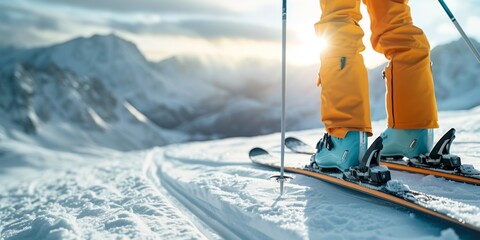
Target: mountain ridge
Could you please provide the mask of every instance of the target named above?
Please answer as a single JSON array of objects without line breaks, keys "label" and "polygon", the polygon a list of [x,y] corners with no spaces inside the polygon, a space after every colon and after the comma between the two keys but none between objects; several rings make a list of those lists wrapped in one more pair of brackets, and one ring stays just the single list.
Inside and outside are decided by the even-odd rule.
[{"label": "mountain ridge", "polygon": [[[238,136],[249,136],[274,132],[279,129],[280,105],[280,63],[276,61],[265,61],[258,59],[231,60],[223,57],[186,55],[170,57],[158,62],[148,61],[133,43],[111,34],[76,38],[66,42],[42,48],[26,49],[4,48],[0,51],[0,88],[0,111],[5,118],[1,122],[5,129],[5,121],[13,122],[21,133],[43,135],[38,130],[47,125],[62,123],[82,132],[91,143],[112,146],[101,142],[106,140],[97,136],[106,135],[109,140],[121,132],[129,132],[138,139],[136,149],[190,140],[198,140]],[[473,94],[478,87],[476,79],[480,72],[473,63],[461,63],[468,51],[461,40],[432,49],[432,59],[439,110],[465,109],[480,105],[480,98]],[[288,67],[287,98],[287,129],[296,130],[321,127],[319,112],[319,90],[316,86],[317,66],[292,66]],[[369,70],[372,119],[385,118],[384,101],[385,88],[381,74],[383,66]],[[124,135],[120,149],[133,142]],[[452,82],[449,78],[454,78],[456,73],[459,77]],[[460,90],[452,89],[455,84]]]}]

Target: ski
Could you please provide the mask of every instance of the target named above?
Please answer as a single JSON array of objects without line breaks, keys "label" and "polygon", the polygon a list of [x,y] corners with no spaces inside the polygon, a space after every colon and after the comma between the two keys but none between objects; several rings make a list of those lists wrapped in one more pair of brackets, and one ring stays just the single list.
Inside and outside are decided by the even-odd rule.
[{"label": "ski", "polygon": [[[389,169],[436,176],[455,181],[472,184],[480,186],[480,171],[476,169],[471,165],[461,163],[460,157],[450,154],[450,147],[455,137],[455,129],[452,128],[438,141],[428,156],[420,156],[417,158],[409,159],[405,159],[402,157],[397,157],[381,158],[381,165],[388,167]],[[285,144],[287,148],[296,153],[312,155],[316,152],[315,148],[299,139],[292,137],[285,138]]]},{"label": "ski", "polygon": [[[351,168],[349,172],[331,171],[324,169],[320,169],[310,162],[309,158],[293,159],[285,159],[285,171],[304,175],[328,182],[349,189],[397,204],[424,214],[435,219],[447,222],[454,226],[472,231],[476,234],[480,234],[480,224],[477,219],[480,214],[480,208],[451,200],[447,198],[431,195],[409,189],[409,187],[396,180],[391,180],[387,167],[375,165],[379,158],[377,150],[370,147],[361,163],[360,167]],[[252,162],[256,164],[274,169],[280,169],[279,159],[271,154],[265,149],[256,147],[250,150],[249,155]]]}]

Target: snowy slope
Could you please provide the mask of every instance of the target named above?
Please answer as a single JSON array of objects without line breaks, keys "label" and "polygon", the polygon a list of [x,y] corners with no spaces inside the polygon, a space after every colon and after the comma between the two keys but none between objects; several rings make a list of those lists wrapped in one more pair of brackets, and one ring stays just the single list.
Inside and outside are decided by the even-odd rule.
[{"label": "snowy slope", "polygon": [[[161,239],[409,239],[479,239],[475,235],[449,226],[395,205],[331,185],[305,176],[293,175],[294,179],[286,185],[286,193],[280,198],[278,194],[278,184],[267,179],[276,171],[254,165],[249,161],[247,151],[254,146],[263,146],[277,154],[279,149],[279,134],[247,138],[236,138],[214,141],[179,144],[137,152],[126,153],[100,148],[90,148],[60,151],[47,149],[5,137],[5,130],[0,128],[1,149],[0,188],[0,239],[101,239],[110,238]],[[454,125],[457,129],[457,138],[452,150],[463,157],[463,161],[480,168],[479,135],[480,108],[467,111],[440,113],[442,127],[435,132],[437,137]],[[413,189],[450,198],[480,208],[480,187],[448,181],[440,178],[393,171],[393,177],[402,181]],[[317,142],[322,130],[321,129],[289,133],[312,143]],[[376,133],[383,129],[385,121],[374,122]],[[4,147],[14,151],[17,155],[3,153]],[[298,155],[287,153],[287,161],[295,159]]]}]

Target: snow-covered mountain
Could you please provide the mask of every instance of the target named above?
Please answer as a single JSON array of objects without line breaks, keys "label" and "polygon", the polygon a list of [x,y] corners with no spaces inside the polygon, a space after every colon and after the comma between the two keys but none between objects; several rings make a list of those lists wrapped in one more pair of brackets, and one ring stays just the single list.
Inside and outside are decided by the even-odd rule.
[{"label": "snow-covered mountain", "polygon": [[[129,102],[117,96],[97,78],[82,77],[68,71],[62,70],[55,65],[38,68],[24,64],[18,64],[14,66],[13,71],[0,74],[2,81],[0,81],[0,111],[2,115],[0,121],[10,137],[14,137],[18,134],[26,133],[44,143],[62,148],[65,137],[76,139],[78,145],[96,144],[106,147],[125,150],[143,148],[147,146],[161,145],[169,143],[169,139],[175,135],[178,140],[182,138],[181,134],[161,129],[139,113]],[[49,138],[54,134],[56,138]]]},{"label": "snow-covered mountain", "polygon": [[[280,63],[255,59],[234,60],[218,56],[176,56],[155,63],[147,61],[134,44],[115,35],[96,35],[89,38],[77,38],[64,43],[42,48],[28,49],[0,48],[0,124],[13,136],[25,134],[53,145],[62,145],[62,139],[49,138],[51,131],[63,132],[64,137],[78,139],[78,144],[91,144],[122,149],[135,149],[183,141],[236,136],[249,136],[274,132],[279,129],[280,104]],[[480,97],[477,93],[479,69],[464,44],[460,41],[437,47],[432,52],[433,69],[440,109],[466,109],[480,104]],[[319,112],[319,90],[316,86],[317,66],[298,67],[293,65],[288,67],[287,118],[287,129],[296,130],[321,127]],[[381,66],[370,71],[370,85],[373,119],[385,118],[384,103],[385,90]]]},{"label": "snow-covered mountain", "polygon": [[13,65],[19,62],[28,64],[38,68],[44,68],[50,65],[55,65],[60,69],[71,71],[77,75],[84,77],[95,77],[99,79],[109,88],[113,89],[116,94],[124,93],[127,94],[132,91],[137,90],[139,86],[138,81],[145,85],[153,85],[152,81],[158,80],[156,73],[149,68],[147,61],[134,44],[115,35],[95,35],[89,38],[80,37],[63,43],[47,47],[24,50],[18,50],[0,58],[0,66],[4,67]]},{"label": "snow-covered mountain", "polygon": [[[201,139],[267,133],[275,131],[279,126],[278,96],[279,64],[251,59],[236,61],[215,57],[176,56],[157,63],[148,62],[133,44],[114,35],[101,36],[97,35],[88,38],[79,38],[54,46],[32,49],[22,49],[4,48],[0,50],[0,107],[3,112],[1,122],[8,129],[15,127],[25,133],[43,137],[42,129],[51,131],[48,126],[64,125],[71,132],[80,131],[85,142],[103,145],[113,138],[119,138],[114,142],[122,142],[120,149],[136,141],[131,148],[145,147],[195,139]],[[306,77],[301,81],[292,81],[292,98],[289,125],[293,129],[319,127],[315,82]],[[291,70],[290,75],[313,75],[300,70]],[[101,135],[112,136],[105,139]]]},{"label": "snow-covered mountain", "polygon": [[[97,145],[124,150],[144,148],[149,146],[162,145],[187,139],[187,136],[179,132],[161,128],[150,121],[133,106],[129,100],[133,96],[147,89],[161,93],[161,80],[152,69],[134,45],[113,35],[106,36],[94,36],[88,39],[80,38],[61,44],[50,47],[24,50],[18,49],[3,50],[0,59],[0,110],[2,117],[0,121],[11,137],[24,133],[30,134],[37,142],[62,148],[64,138],[76,139],[78,145]],[[50,138],[52,131],[64,134],[56,134],[56,138]],[[141,85],[136,79],[143,79]]]},{"label": "snow-covered mountain", "polygon": [[[189,90],[189,94],[182,99],[195,109],[184,117],[189,120],[178,127],[189,132],[197,132],[208,135],[229,136],[245,136],[256,135],[260,133],[269,133],[279,128],[279,106],[281,99],[279,94],[281,86],[280,82],[281,76],[278,70],[280,66],[278,62],[269,62],[255,59],[233,60],[211,56],[196,57],[192,56],[176,56],[162,61],[156,64],[156,69],[168,79],[174,79],[180,88]],[[319,100],[318,89],[315,85],[315,70],[307,67],[293,67],[289,68],[288,116],[287,123],[291,129],[305,129],[319,126],[318,109]],[[152,116],[153,121],[159,118]],[[162,119],[159,123],[162,127]]]}]

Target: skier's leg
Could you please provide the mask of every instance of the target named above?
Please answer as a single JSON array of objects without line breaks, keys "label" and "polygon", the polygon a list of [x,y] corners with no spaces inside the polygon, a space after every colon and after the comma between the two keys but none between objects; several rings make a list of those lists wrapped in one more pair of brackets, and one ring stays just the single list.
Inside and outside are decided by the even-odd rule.
[{"label": "skier's leg", "polygon": [[367,146],[367,135],[372,133],[371,125],[367,73],[361,53],[364,49],[362,38],[364,34],[358,23],[361,18],[360,9],[361,0],[320,0],[322,14],[319,22],[315,24],[317,35],[328,43],[328,47],[321,54],[321,64],[318,81],[322,88],[321,93],[321,108],[322,120],[328,133],[321,141],[316,154],[312,158],[318,166],[326,168],[337,168],[343,171],[359,164],[359,158],[363,156]]},{"label": "skier's leg", "polygon": [[405,156],[409,158],[428,153],[433,145],[433,133],[432,128],[438,128],[437,112],[432,73],[430,66],[430,47],[427,39],[422,30],[413,25],[409,7],[407,4],[408,0],[364,0],[370,14],[372,35],[371,41],[375,50],[385,55],[390,61],[385,70],[385,78],[387,87],[386,102],[388,121],[388,129],[382,133],[384,147],[382,152],[382,156]]},{"label": "skier's leg", "polygon": [[323,38],[328,43],[328,47],[321,54],[321,65],[319,74],[318,83],[322,87],[321,94],[321,108],[322,120],[328,133],[339,138],[344,138],[349,130],[368,132],[371,136],[372,131],[371,127],[368,85],[368,78],[362,55],[360,54],[364,49],[362,38],[364,34],[358,23],[361,18],[360,7],[360,0],[342,0],[328,1],[320,0],[320,4],[322,12],[320,21],[315,24],[316,33],[319,38]]},{"label": "skier's leg", "polygon": [[367,6],[371,21],[371,28],[372,32],[371,41],[373,48],[377,51],[384,54],[390,62],[385,71],[387,90],[386,103],[389,127],[399,129],[413,129],[438,128],[437,117],[437,112],[432,73],[430,65],[430,47],[427,39],[422,30],[413,25],[409,7],[407,4],[408,0],[363,0]]}]

